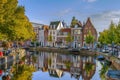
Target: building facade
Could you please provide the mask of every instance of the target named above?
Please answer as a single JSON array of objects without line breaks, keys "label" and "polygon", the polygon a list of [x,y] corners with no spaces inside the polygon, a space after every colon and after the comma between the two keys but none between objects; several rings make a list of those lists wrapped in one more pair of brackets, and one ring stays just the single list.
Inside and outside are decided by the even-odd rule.
[{"label": "building facade", "polygon": [[[92,23],[90,18],[88,18],[85,24],[84,22],[83,24],[79,21],[72,27],[66,27],[66,24],[64,22],[60,21],[56,21],[50,22],[49,28],[47,25],[45,25],[36,23],[32,23],[34,27],[34,31],[36,32],[36,39],[40,44],[40,46],[47,46],[56,47],[68,45],[73,48],[80,48],[85,46],[89,46],[88,45],[86,42],[86,37],[89,33],[89,31],[94,38],[94,41],[92,45],[93,48],[94,46],[94,45],[97,40],[97,32],[95,28]],[[71,35],[69,36],[73,39],[68,43],[66,40],[66,39],[68,36],[69,33]],[[49,39],[51,36],[51,40]]]},{"label": "building facade", "polygon": [[80,48],[82,45],[82,25],[80,21],[75,25],[75,26],[71,28],[71,35],[73,38],[72,47],[75,48]]},{"label": "building facade", "polygon": [[57,38],[57,34],[61,28],[62,29],[65,28],[63,22],[59,21],[53,21],[55,22],[51,22],[49,28],[48,36],[51,36],[52,37],[52,41],[47,41],[49,42],[49,46],[55,47],[56,45]]},{"label": "building facade", "polygon": [[34,30],[36,34],[36,41],[39,42],[40,46],[47,46],[47,42],[48,34],[48,26],[46,25],[36,23],[32,23],[32,24],[34,28]]},{"label": "building facade", "polygon": [[89,31],[94,38],[94,42],[92,45],[92,47],[94,43],[97,41],[97,32],[91,21],[90,16],[87,20],[87,22],[83,25],[82,34],[82,46],[86,46],[87,45],[85,41],[86,37],[89,33]]},{"label": "building facade", "polygon": [[57,42],[56,40],[57,47],[66,46],[67,45],[68,47],[69,44],[66,40],[69,34],[70,36],[71,34],[71,28],[62,28],[64,29],[60,29],[57,34]]}]

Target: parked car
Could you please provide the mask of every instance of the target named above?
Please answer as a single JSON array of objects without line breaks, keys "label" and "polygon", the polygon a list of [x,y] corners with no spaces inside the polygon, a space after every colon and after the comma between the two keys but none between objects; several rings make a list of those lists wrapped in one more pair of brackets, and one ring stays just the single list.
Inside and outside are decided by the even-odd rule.
[{"label": "parked car", "polygon": [[109,49],[103,49],[102,52],[105,53],[109,53]]}]

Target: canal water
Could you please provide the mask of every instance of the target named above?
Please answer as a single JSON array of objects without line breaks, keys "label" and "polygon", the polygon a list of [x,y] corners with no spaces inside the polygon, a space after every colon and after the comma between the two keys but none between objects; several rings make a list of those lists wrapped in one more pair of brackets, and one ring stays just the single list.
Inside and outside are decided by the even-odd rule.
[{"label": "canal water", "polygon": [[[106,80],[106,76],[105,76],[107,71],[113,69],[112,66],[108,65],[103,61],[100,61],[96,59],[98,58],[91,56],[85,56],[69,54],[59,53],[42,52],[26,52],[28,53],[26,54],[31,56],[29,57],[26,57],[27,62],[28,61],[32,64],[30,58],[32,56],[34,56],[36,58],[35,61],[36,70],[34,73],[33,71],[32,80]],[[14,60],[13,62],[5,63],[7,64],[0,65],[0,69],[4,70],[8,69],[13,65],[15,64]]]}]

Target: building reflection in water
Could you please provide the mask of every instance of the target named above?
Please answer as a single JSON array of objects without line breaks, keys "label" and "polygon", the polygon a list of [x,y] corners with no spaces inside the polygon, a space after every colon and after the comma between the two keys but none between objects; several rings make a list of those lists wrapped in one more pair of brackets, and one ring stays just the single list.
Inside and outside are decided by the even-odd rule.
[{"label": "building reflection in water", "polygon": [[11,68],[14,64],[15,65],[16,62],[13,58],[13,56],[8,56],[10,57],[7,57],[8,62],[5,61],[5,58],[0,58],[1,63],[0,61],[1,64],[0,65],[0,70],[3,70],[4,71]]},{"label": "building reflection in water", "polygon": [[77,79],[78,80],[79,80],[81,76],[82,80],[90,80],[95,73],[96,68],[96,64],[95,59],[96,58],[88,56],[72,55],[68,55],[55,53],[39,52],[38,56],[37,57],[37,67],[43,71],[44,72],[48,72],[51,77],[57,77],[59,78],[63,76],[64,74],[64,72],[69,72],[71,76],[71,78],[73,77]]}]

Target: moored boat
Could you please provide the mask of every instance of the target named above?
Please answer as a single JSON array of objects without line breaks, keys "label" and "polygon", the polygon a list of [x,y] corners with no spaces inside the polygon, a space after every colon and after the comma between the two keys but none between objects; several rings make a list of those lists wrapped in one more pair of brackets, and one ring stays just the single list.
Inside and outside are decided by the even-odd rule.
[{"label": "moored boat", "polygon": [[108,70],[108,73],[107,71],[106,76],[107,80],[120,80],[120,70]]}]

